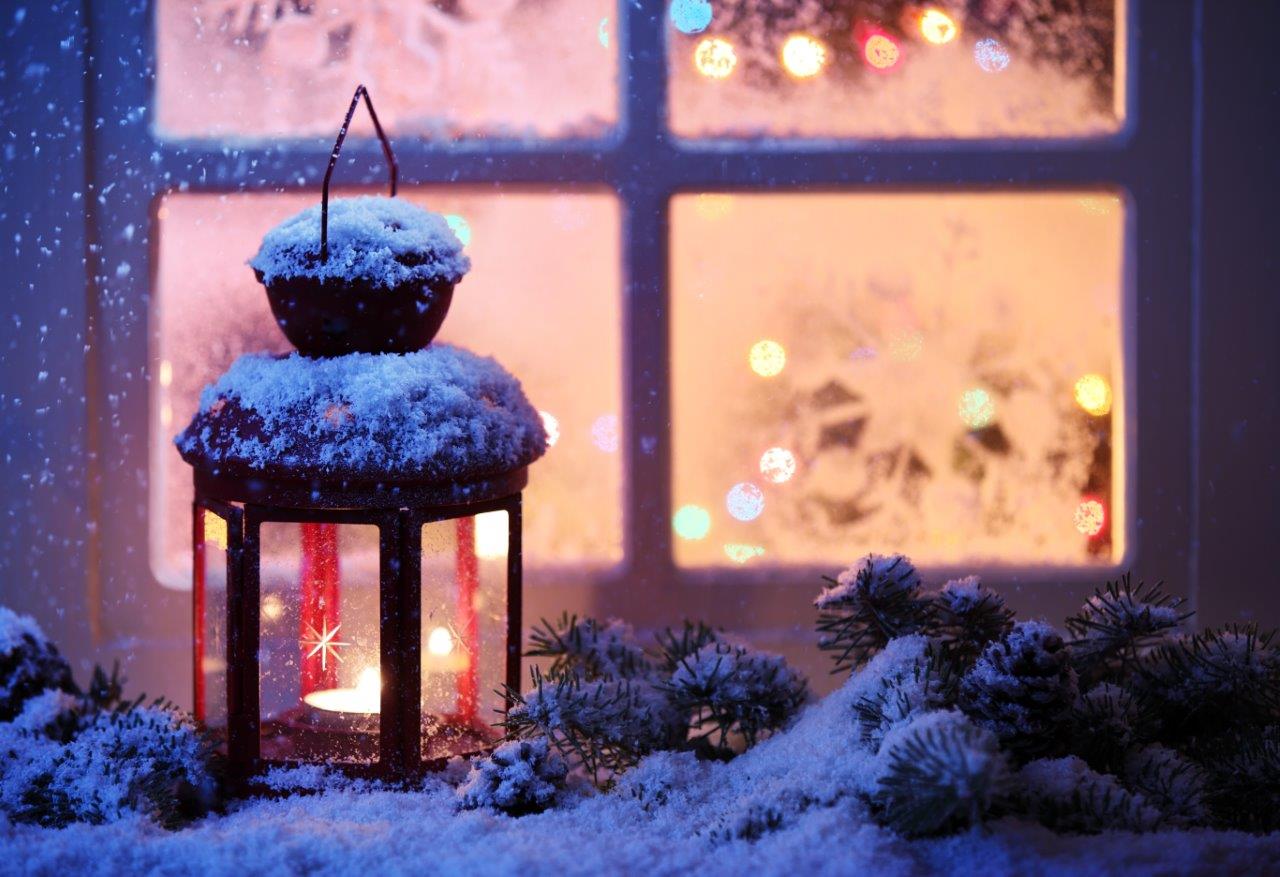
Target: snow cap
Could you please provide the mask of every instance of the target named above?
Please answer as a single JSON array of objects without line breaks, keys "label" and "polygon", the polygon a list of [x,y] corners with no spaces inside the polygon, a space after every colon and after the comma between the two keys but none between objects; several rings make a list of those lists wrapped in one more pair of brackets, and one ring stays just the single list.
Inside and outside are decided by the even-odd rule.
[{"label": "snow cap", "polygon": [[206,470],[289,478],[320,477],[390,482],[400,478],[436,482],[464,483],[520,469],[544,454],[547,440],[540,416],[523,393],[520,382],[493,360],[454,346],[437,344],[409,354],[356,354],[313,360],[297,354],[281,357],[253,353],[240,357],[220,379],[202,392],[199,412],[175,441],[184,461]]},{"label": "snow cap", "polygon": [[296,277],[365,281],[376,287],[390,288],[407,283],[458,283],[470,268],[470,261],[463,251],[463,246],[442,215],[431,212],[400,198],[364,196],[331,200],[329,206],[328,261],[320,262],[321,205],[316,204],[279,223],[264,236],[260,249],[249,263],[265,284]]}]

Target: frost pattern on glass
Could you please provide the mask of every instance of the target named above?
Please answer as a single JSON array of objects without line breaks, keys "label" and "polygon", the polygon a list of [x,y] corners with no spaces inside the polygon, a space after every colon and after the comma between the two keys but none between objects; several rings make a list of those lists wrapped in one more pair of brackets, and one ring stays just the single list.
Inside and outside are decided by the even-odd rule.
[{"label": "frost pattern on glass", "polygon": [[709,24],[694,32],[682,27],[679,6],[668,6],[668,54],[671,126],[677,134],[688,137],[782,137],[945,138],[1089,136],[1116,131],[1123,117],[1123,0],[940,0],[928,4],[907,0],[715,0]]},{"label": "frost pattern on glass", "polygon": [[[1121,349],[1123,207],[1111,193],[745,195],[677,196],[672,209],[674,482],[672,508],[677,561],[683,565],[833,564],[872,550],[909,552],[916,562],[1089,565],[1123,557],[1123,369]],[[779,369],[759,370],[751,353],[764,338],[787,352]],[[1106,509],[1095,529],[1077,527],[1082,502]],[[689,508],[710,511],[691,528]]]},{"label": "frost pattern on glass", "polygon": [[[467,252],[475,266],[458,287],[440,339],[496,358],[518,378],[530,400],[556,428],[554,446],[533,466],[525,495],[524,550],[527,584],[553,579],[552,566],[607,565],[621,559],[621,455],[613,445],[598,446],[596,425],[604,418],[617,442],[621,386],[618,209],[614,196],[601,193],[481,193],[435,188],[406,191],[402,196],[440,213],[465,220],[471,231]],[[270,313],[265,293],[246,263],[269,227],[317,200],[315,195],[177,194],[165,197],[158,208],[159,259],[150,321],[154,332],[151,384],[150,540],[153,571],[161,581],[180,588],[189,586],[191,475],[170,442],[196,411],[201,389],[221,375],[241,353],[291,351]]]},{"label": "frost pattern on glass", "polygon": [[[600,136],[616,122],[617,41],[609,38],[616,15],[614,0],[160,0],[156,5],[157,61],[157,128],[162,135],[176,137],[266,137],[332,135],[356,83],[370,88],[382,122],[396,132],[442,139],[478,136],[550,138]],[[358,134],[373,133],[362,113],[354,124]]]}]

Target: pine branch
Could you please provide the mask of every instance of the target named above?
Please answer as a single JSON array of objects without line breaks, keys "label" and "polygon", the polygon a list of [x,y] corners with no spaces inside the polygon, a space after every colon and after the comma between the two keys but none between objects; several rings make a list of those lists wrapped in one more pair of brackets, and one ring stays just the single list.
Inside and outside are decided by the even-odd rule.
[{"label": "pine branch", "polygon": [[886,742],[887,766],[879,781],[876,801],[882,809],[880,815],[885,824],[904,836],[916,837],[954,831],[983,823],[997,801],[1005,795],[1009,780],[1008,764],[993,734],[976,727],[958,713],[935,713],[926,716]]},{"label": "pine branch", "polygon": [[1143,658],[1137,682],[1159,708],[1162,742],[1187,745],[1193,754],[1200,755],[1199,746],[1229,732],[1241,734],[1280,722],[1280,650],[1277,646],[1275,631],[1259,632],[1256,627],[1231,625],[1181,638],[1158,648]]},{"label": "pine branch", "polygon": [[1274,725],[1246,735],[1232,734],[1216,739],[1212,746],[1205,747],[1206,755],[1204,760],[1210,779],[1206,796],[1212,815],[1213,823],[1216,827],[1260,833],[1280,831],[1280,725]]},{"label": "pine branch", "polygon": [[573,674],[587,680],[641,677],[651,672],[652,667],[642,648],[636,644],[630,627],[619,621],[611,620],[603,624],[593,618],[585,617],[580,620],[577,616],[565,612],[555,624],[544,618],[531,632],[526,657],[548,657],[553,659],[548,670],[549,675]]},{"label": "pine branch", "polygon": [[831,585],[814,600],[819,612],[817,628],[820,635],[819,648],[831,652],[835,664],[834,673],[851,670],[863,664],[892,639],[925,630],[931,618],[930,600],[921,598],[921,578],[908,559],[900,555],[888,556],[868,555],[861,563],[846,570],[835,580],[825,578]]},{"label": "pine branch", "polygon": [[1118,681],[1133,673],[1143,653],[1169,638],[1193,613],[1182,609],[1184,601],[1164,592],[1162,582],[1148,587],[1144,581],[1133,586],[1130,573],[1126,573],[1120,580],[1109,582],[1095,593],[1079,612],[1067,620],[1066,625],[1073,638],[1070,643],[1075,668],[1082,679],[1089,683],[1103,680]]},{"label": "pine branch", "polygon": [[984,586],[975,575],[947,582],[933,598],[930,634],[939,640],[957,665],[964,667],[971,665],[989,643],[1000,638],[1013,627],[1014,612],[1007,607],[1002,597]]},{"label": "pine branch", "polygon": [[900,671],[887,673],[877,681],[873,691],[853,704],[861,739],[873,752],[878,750],[886,734],[897,725],[919,714],[954,707],[957,698],[960,676],[952,654],[948,653],[942,644],[931,641],[919,658]]},{"label": "pine branch", "polygon": [[598,787],[605,788],[616,776],[636,764],[643,756],[657,750],[676,748],[686,727],[673,713],[663,697],[644,682],[625,680],[585,680],[569,673],[543,674],[536,667],[531,670],[532,689],[526,695],[506,688],[507,710],[500,724],[509,740],[545,737],[571,765],[582,768]]},{"label": "pine branch", "polygon": [[688,718],[695,735],[691,742],[696,746],[704,742],[714,754],[730,754],[729,743],[731,734],[740,734],[748,747],[754,746],[763,736],[784,727],[808,698],[807,683],[779,657],[723,641],[713,641],[684,657],[669,679],[660,686],[675,710]]},{"label": "pine branch", "polygon": [[670,627],[655,635],[660,658],[659,666],[668,675],[674,673],[683,662],[705,646],[721,641],[722,637],[720,633],[703,622],[685,620],[679,634]]}]

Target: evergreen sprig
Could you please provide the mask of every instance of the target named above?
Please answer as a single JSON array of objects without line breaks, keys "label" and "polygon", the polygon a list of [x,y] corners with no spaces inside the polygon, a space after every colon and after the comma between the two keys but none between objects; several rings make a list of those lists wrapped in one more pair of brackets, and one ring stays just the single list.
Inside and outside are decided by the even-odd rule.
[{"label": "evergreen sprig", "polygon": [[878,679],[872,691],[855,701],[854,710],[862,742],[877,751],[887,732],[902,722],[921,713],[949,708],[955,706],[960,678],[954,656],[938,641],[930,641],[919,658],[901,671],[888,673]]},{"label": "evergreen sprig", "polygon": [[1066,626],[1073,638],[1070,642],[1074,665],[1082,680],[1088,682],[1122,679],[1134,670],[1141,656],[1153,646],[1165,640],[1193,614],[1183,610],[1183,600],[1165,592],[1162,581],[1150,586],[1140,580],[1135,586],[1128,572],[1120,580],[1108,582],[1091,597],[1078,613],[1067,619]]},{"label": "evergreen sprig", "polygon": [[1008,790],[1010,776],[1006,756],[1000,751],[994,735],[975,726],[956,713],[938,713],[919,723],[920,727],[908,727],[900,737],[886,741],[887,764],[878,784],[877,800],[884,823],[904,835],[913,837],[931,835],[982,824]]},{"label": "evergreen sprig", "polygon": [[676,722],[665,700],[645,682],[628,680],[586,680],[567,672],[543,674],[537,667],[531,669],[532,690],[525,694],[510,688],[505,689],[507,708],[500,724],[509,739],[545,737],[570,764],[582,768],[597,786],[608,786],[614,776],[634,766],[642,757],[656,750],[677,748],[683,726]]},{"label": "evergreen sprig", "polygon": [[1224,733],[1244,732],[1280,723],[1280,649],[1276,645],[1276,631],[1261,632],[1254,626],[1229,625],[1180,638],[1157,648],[1142,661],[1136,682],[1159,706],[1162,742],[1186,745],[1198,754],[1201,748],[1212,745],[1215,738]]},{"label": "evergreen sprig", "polygon": [[634,642],[630,628],[621,622],[614,620],[602,623],[591,617],[579,618],[566,612],[554,623],[544,618],[531,632],[526,656],[551,658],[548,675],[574,675],[586,680],[641,677],[650,672],[652,667],[642,648]]},{"label": "evergreen sprig", "polygon": [[1222,736],[1203,759],[1210,778],[1205,793],[1214,826],[1260,833],[1280,831],[1280,725],[1275,725],[1250,733],[1235,733]]},{"label": "evergreen sprig", "polygon": [[702,621],[692,621],[685,619],[679,632],[670,627],[655,635],[659,658],[659,666],[668,675],[675,672],[685,660],[706,646],[720,641],[722,637],[720,633]]},{"label": "evergreen sprig", "polygon": [[764,736],[783,727],[808,699],[807,681],[791,669],[782,658],[716,639],[680,659],[676,669],[661,686],[673,708],[688,718],[693,746],[715,756],[731,756],[730,735],[740,734],[748,747],[753,746]]},{"label": "evergreen sprig", "polygon": [[941,643],[954,662],[961,667],[969,667],[989,643],[1000,638],[1012,628],[1015,613],[1008,608],[1000,595],[984,586],[975,575],[947,582],[933,598],[930,632]]},{"label": "evergreen sprig", "polygon": [[892,639],[925,630],[931,620],[931,601],[921,596],[921,579],[913,565],[903,556],[868,555],[860,564],[850,568],[835,579],[823,577],[831,584],[814,600],[819,612],[817,629],[820,634],[819,647],[832,653],[836,673],[858,668]]}]

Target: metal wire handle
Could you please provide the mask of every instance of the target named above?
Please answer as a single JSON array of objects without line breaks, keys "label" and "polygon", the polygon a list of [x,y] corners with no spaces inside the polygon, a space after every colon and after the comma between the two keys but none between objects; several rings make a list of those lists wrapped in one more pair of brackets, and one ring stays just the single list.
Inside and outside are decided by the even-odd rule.
[{"label": "metal wire handle", "polygon": [[350,105],[333,147],[324,179],[322,194],[321,255],[321,262],[328,262],[328,211],[330,182],[353,116],[362,97],[367,108],[389,166],[390,186],[390,196],[395,197],[397,192],[398,174],[398,166],[389,141],[380,123],[366,88],[361,83],[356,89]]}]

